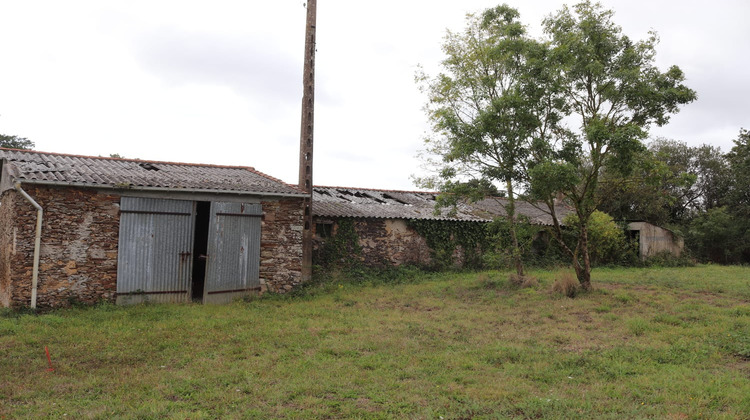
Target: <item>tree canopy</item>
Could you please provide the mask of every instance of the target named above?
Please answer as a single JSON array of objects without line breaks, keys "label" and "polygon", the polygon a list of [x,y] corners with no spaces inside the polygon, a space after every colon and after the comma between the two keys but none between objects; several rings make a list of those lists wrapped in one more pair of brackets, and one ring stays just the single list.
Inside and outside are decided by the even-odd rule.
[{"label": "tree canopy", "polygon": [[442,63],[444,72],[432,78],[419,74],[423,90],[428,96],[427,112],[432,122],[435,135],[427,139],[428,151],[443,158],[435,164],[439,176],[420,180],[423,186],[440,189],[451,194],[441,196],[442,204],[450,204],[463,197],[475,199],[498,193],[496,183],[500,185],[507,200],[506,211],[511,224],[512,250],[517,273],[523,277],[523,269],[515,227],[515,185],[523,176],[534,132],[539,129],[539,122],[534,111],[537,98],[532,95],[527,75],[541,46],[538,42],[528,37],[524,27],[518,20],[518,11],[506,5],[502,5],[468,17],[466,29],[460,33],[449,32],[443,45],[446,58]]},{"label": "tree canopy", "polygon": [[20,137],[13,135],[6,135],[0,134],[0,147],[7,148],[18,149],[32,150],[35,146],[34,142],[25,138]]},{"label": "tree canopy", "polygon": [[[444,186],[450,187],[475,178],[504,186],[509,198],[513,198],[521,184],[526,197],[546,204],[553,217],[555,237],[571,258],[579,280],[584,288],[590,288],[589,221],[598,204],[600,181],[604,172],[626,174],[634,170],[636,158],[646,149],[643,143],[650,126],[666,124],[679,107],[696,99],[696,93],[684,85],[684,75],[677,65],[662,71],[654,64],[658,37],[653,33],[645,40],[633,42],[613,20],[614,12],[586,0],[570,8],[566,6],[543,21],[544,39],[532,39],[518,21],[518,12],[506,5],[487,10],[479,16],[470,16],[464,34],[448,34],[443,48],[447,57],[443,64],[447,72],[429,80],[427,113],[433,122],[434,136],[428,140],[429,151],[443,157],[440,167]],[[573,248],[564,243],[560,222],[554,212],[556,199],[561,196],[574,208],[578,240]]]},{"label": "tree canopy", "polygon": [[662,73],[655,65],[655,49],[658,39],[654,32],[645,40],[633,42],[612,19],[614,12],[587,1],[575,5],[572,9],[567,6],[544,20],[543,26],[551,48],[552,63],[559,74],[558,82],[566,100],[570,116],[576,119],[578,126],[571,127],[571,135],[561,139],[558,147],[552,142],[545,143],[551,148],[531,171],[531,191],[548,201],[550,192],[562,193],[574,208],[578,219],[578,242],[575,249],[569,250],[579,280],[584,288],[590,287],[590,262],[588,236],[588,225],[590,217],[597,207],[597,192],[602,174],[605,170],[625,174],[633,170],[636,156],[645,149],[643,143],[652,124],[661,125],[668,123],[670,115],[678,111],[680,106],[696,99],[696,93],[683,84],[684,75],[677,65]]},{"label": "tree canopy", "polygon": [[643,220],[658,225],[680,225],[688,222],[696,216],[708,210],[725,204],[729,186],[730,177],[727,159],[718,147],[705,144],[698,146],[690,146],[681,141],[659,138],[650,142],[647,149],[640,152],[636,157],[632,171],[627,175],[604,170],[598,194],[598,208],[619,220]]}]

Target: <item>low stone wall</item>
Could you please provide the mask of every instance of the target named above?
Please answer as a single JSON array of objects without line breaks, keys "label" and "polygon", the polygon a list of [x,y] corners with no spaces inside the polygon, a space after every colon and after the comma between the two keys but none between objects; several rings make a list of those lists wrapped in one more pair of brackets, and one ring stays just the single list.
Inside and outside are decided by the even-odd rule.
[{"label": "low stone wall", "polygon": [[291,290],[302,282],[302,248],[303,214],[304,210],[302,198],[276,201],[262,201],[263,215],[261,237],[260,275],[262,292],[268,291],[283,293]]},{"label": "low stone wall", "polygon": [[[68,305],[73,302],[94,303],[101,300],[115,301],[117,266],[117,242],[119,226],[119,196],[101,193],[89,189],[57,188],[37,186],[24,186],[24,190],[44,208],[37,294],[37,305],[41,307],[52,307]],[[4,306],[29,306],[31,297],[35,229],[37,213],[35,208],[16,191],[7,191],[3,199],[2,222],[4,227],[0,233],[0,242],[3,246],[3,257],[8,263],[0,265],[0,285],[8,285],[9,298]],[[10,201],[9,209],[4,207]]]}]

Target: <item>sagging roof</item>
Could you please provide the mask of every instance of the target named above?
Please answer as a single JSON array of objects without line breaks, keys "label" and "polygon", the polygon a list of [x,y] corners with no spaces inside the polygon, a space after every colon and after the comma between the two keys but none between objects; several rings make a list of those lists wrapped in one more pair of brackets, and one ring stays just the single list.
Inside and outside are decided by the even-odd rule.
[{"label": "sagging roof", "polygon": [[305,196],[304,192],[277,179],[257,171],[251,167],[210,165],[84,156],[0,148],[0,159],[5,159],[8,164],[4,170],[17,181],[33,184],[121,189],[224,193],[244,194],[245,193],[280,196]]},{"label": "sagging roof", "polygon": [[[440,209],[439,214],[435,214],[436,197],[440,193],[335,187],[317,187],[313,188],[312,212],[314,216],[322,217],[382,218],[405,219],[448,220],[487,222],[506,215],[505,206],[508,199],[500,198],[488,198],[474,203],[462,202],[457,207],[454,216],[449,208]],[[530,223],[544,225],[552,225],[552,218],[545,210],[544,204],[538,207],[526,202],[516,201],[516,211],[529,219]],[[559,205],[555,207],[560,220],[571,211],[567,206]]]}]

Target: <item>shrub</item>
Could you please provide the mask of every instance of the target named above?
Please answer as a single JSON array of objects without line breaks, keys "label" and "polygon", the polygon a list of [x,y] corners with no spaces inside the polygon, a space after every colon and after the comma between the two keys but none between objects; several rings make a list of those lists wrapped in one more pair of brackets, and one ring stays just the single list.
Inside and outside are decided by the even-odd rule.
[{"label": "shrub", "polygon": [[521,276],[517,274],[513,273],[512,275],[511,273],[508,280],[511,285],[516,287],[520,287],[524,281],[524,276]]},{"label": "shrub", "polygon": [[[625,233],[625,227],[616,223],[612,217],[605,213],[600,211],[594,211],[590,217],[588,227],[589,249],[589,253],[592,265],[598,265],[632,263],[637,260],[637,244],[629,242]],[[576,213],[570,213],[564,220],[565,225],[570,227],[571,234],[572,232],[577,239],[579,222]]]},{"label": "shrub", "polygon": [[537,288],[539,285],[537,278],[530,276],[526,276],[523,281],[521,285],[521,288]]},{"label": "shrub", "polygon": [[533,288],[538,287],[539,284],[537,278],[530,276],[521,276],[514,273],[509,276],[509,282],[511,286],[519,288]]},{"label": "shrub", "polygon": [[641,264],[648,267],[690,267],[696,265],[696,262],[686,251],[679,257],[674,256],[670,251],[663,251],[649,257]]},{"label": "shrub", "polygon": [[[487,234],[490,241],[490,246],[484,256],[484,262],[485,266],[497,269],[510,269],[514,267],[514,253],[510,230],[511,228],[509,221],[505,218],[497,218],[487,225]],[[517,215],[515,227],[521,259],[527,264],[536,265],[538,252],[535,248],[535,242],[544,228],[530,223],[525,215]]]},{"label": "shrub", "polygon": [[564,272],[557,276],[552,286],[552,290],[553,292],[561,294],[570,298],[574,298],[578,294],[580,287],[580,285],[574,274],[568,272]]}]

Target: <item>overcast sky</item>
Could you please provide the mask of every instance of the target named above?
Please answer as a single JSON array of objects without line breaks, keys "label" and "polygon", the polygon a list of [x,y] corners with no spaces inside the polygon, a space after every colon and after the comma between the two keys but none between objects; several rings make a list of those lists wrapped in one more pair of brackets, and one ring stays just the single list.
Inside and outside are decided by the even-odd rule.
[{"label": "overcast sky", "polygon": [[[290,183],[297,181],[305,12],[302,0],[125,1],[105,0],[0,0],[0,134],[18,135],[33,140],[41,151],[107,156],[112,153],[140,159],[250,166]],[[503,2],[499,1],[384,0],[378,1],[318,0],[314,176],[315,185],[415,190],[409,176],[420,172],[417,154],[428,126],[422,107],[425,101],[413,80],[418,63],[434,75],[442,58],[440,47],[446,29],[461,31],[466,12],[476,12]],[[665,127],[651,130],[652,135],[683,140],[694,146],[705,142],[729,150],[741,127],[750,128],[750,3],[746,0],[663,0],[603,0],[603,5],[616,11],[615,20],[632,39],[643,39],[651,28],[661,35],[656,62],[663,68],[676,63],[686,72],[688,86],[697,91],[699,100],[687,106]],[[531,33],[541,35],[540,20],[569,2],[546,0],[507,1],[519,10]]]}]

